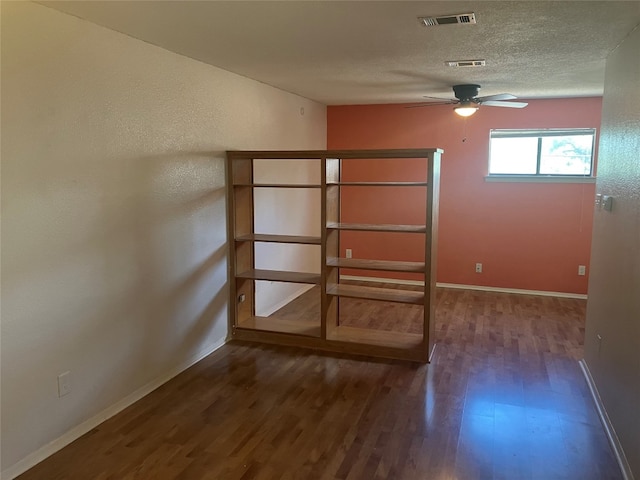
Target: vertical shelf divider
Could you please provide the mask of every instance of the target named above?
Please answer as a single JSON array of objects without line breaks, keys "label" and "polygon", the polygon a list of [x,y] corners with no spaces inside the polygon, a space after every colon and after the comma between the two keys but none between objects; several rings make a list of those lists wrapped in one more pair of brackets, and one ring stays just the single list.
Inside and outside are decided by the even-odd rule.
[{"label": "vertical shelf divider", "polygon": [[[230,307],[235,311],[233,327],[255,315],[255,282],[251,279],[245,279],[237,278],[237,274],[241,272],[254,269],[254,247],[253,243],[234,241],[237,237],[254,234],[254,199],[252,186],[233,186],[237,184],[250,185],[253,181],[253,158],[236,158],[231,161],[228,176],[230,194],[227,196],[233,207],[228,216],[229,222],[229,244],[233,245],[229,260],[230,269],[233,273],[230,277],[230,284],[231,296]],[[240,297],[245,300],[240,302]]]},{"label": "vertical shelf divider", "polygon": [[430,362],[435,346],[435,320],[437,260],[438,217],[439,209],[440,167],[440,151],[429,153],[427,160],[427,198],[426,221],[425,262],[424,316],[423,355]]},{"label": "vertical shelf divider", "polygon": [[326,229],[326,224],[339,222],[340,216],[340,188],[339,184],[341,172],[341,160],[337,158],[325,158],[325,174],[323,178],[323,184],[325,188],[323,199],[326,214],[322,226],[324,251],[322,257],[322,267],[325,277],[322,290],[323,300],[324,338],[332,337],[339,323],[339,297],[327,295],[327,285],[339,283],[339,268],[334,268],[327,265],[327,258],[339,256],[340,248],[340,236],[339,231]]}]

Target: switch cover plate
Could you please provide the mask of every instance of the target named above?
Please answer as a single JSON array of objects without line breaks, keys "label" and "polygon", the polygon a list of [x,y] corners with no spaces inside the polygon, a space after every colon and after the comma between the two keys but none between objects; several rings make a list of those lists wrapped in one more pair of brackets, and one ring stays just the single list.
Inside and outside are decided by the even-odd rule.
[{"label": "switch cover plate", "polygon": [[58,376],[58,396],[61,397],[68,395],[71,391],[71,371],[67,371],[62,373]]}]

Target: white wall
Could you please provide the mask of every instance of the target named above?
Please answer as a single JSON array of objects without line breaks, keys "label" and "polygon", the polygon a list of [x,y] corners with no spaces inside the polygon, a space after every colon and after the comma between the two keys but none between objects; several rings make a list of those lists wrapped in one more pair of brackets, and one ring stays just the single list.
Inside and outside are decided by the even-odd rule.
[{"label": "white wall", "polygon": [[585,339],[585,360],[635,478],[640,480],[640,215],[640,126],[638,85],[640,81],[640,25],[607,58],[596,193],[614,196],[612,211],[595,209]]},{"label": "white wall", "polygon": [[[39,5],[19,2],[2,2],[2,374],[2,469],[6,478],[16,474],[95,422],[104,411],[113,412],[222,343],[227,333],[227,254],[224,188],[224,151],[228,149],[323,149],[326,144],[326,107],[170,52]],[[71,370],[72,393],[58,399],[57,375]]]}]

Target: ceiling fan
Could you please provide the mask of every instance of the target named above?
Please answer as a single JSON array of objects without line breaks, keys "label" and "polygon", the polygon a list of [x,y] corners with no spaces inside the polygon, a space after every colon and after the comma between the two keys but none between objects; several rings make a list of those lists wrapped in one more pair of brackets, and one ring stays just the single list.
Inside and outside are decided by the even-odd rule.
[{"label": "ceiling fan", "polygon": [[435,97],[424,97],[427,98],[433,98],[442,101],[438,102],[430,102],[411,106],[410,108],[449,104],[460,105],[453,109],[459,115],[465,117],[471,116],[479,109],[480,105],[500,107],[517,108],[525,108],[529,103],[521,102],[510,102],[504,100],[512,100],[518,97],[505,93],[480,97],[477,96],[481,86],[476,84],[462,84],[453,86],[454,95],[457,99],[446,100]]}]

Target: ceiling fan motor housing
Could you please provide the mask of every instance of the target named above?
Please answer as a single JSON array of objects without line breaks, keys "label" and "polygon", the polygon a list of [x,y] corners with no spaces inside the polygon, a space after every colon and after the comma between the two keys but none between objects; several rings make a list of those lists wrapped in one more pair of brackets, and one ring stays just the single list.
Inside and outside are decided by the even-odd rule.
[{"label": "ceiling fan motor housing", "polygon": [[474,84],[462,84],[460,85],[454,85],[453,88],[455,97],[462,102],[468,102],[473,101],[474,98],[478,96],[480,85]]}]

